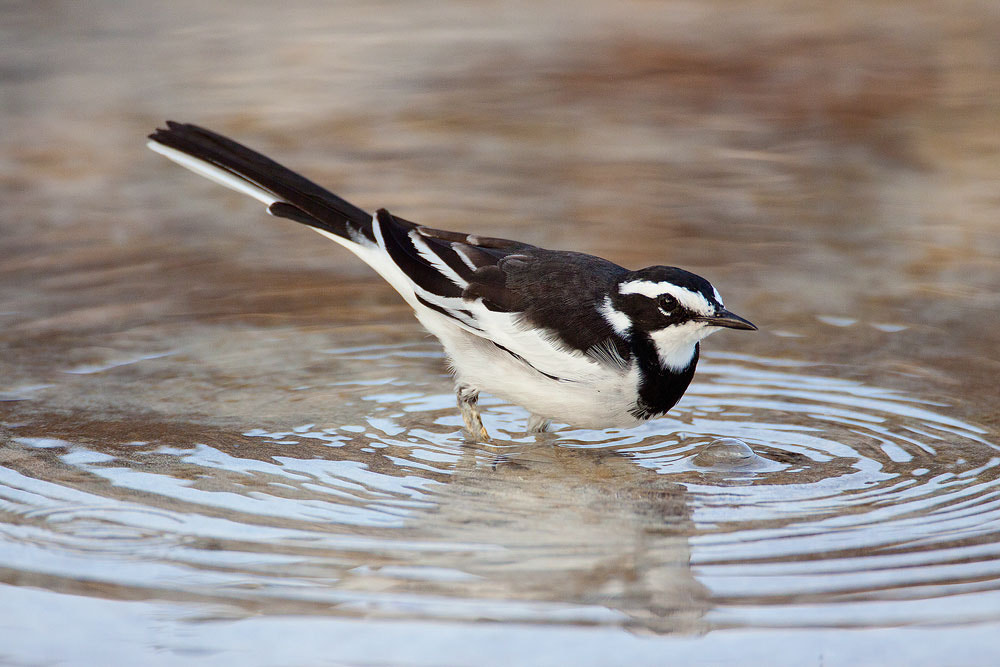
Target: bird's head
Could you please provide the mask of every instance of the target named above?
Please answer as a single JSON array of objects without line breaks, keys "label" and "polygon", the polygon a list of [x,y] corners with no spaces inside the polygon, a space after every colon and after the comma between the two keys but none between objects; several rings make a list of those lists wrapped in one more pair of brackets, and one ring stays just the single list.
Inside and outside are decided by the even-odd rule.
[{"label": "bird's head", "polygon": [[605,319],[618,334],[628,339],[644,335],[656,349],[661,367],[678,372],[688,367],[694,355],[697,342],[721,328],[752,330],[758,329],[752,323],[726,310],[718,291],[705,278],[675,267],[655,266],[631,272],[623,276],[599,308]]}]

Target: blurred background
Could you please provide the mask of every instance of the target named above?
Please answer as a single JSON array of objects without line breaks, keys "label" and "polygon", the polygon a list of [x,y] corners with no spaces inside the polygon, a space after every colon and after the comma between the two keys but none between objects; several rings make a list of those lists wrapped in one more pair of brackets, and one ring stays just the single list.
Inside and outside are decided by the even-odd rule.
[{"label": "blurred background", "polygon": [[[755,335],[720,334],[705,342],[707,359],[768,359],[809,368],[816,376],[901,392],[978,433],[948,460],[978,461],[973,478],[991,486],[997,477],[990,462],[1000,428],[1000,230],[1000,13],[994,1],[877,0],[866,3],[716,0],[693,2],[318,2],[131,2],[0,2],[0,419],[8,469],[75,488],[77,468],[48,468],[38,451],[72,454],[81,442],[99,456],[119,456],[128,443],[182,447],[209,442],[231,454],[258,428],[270,434],[328,417],[327,426],[360,423],[368,407],[318,379],[370,373],[372,384],[399,377],[450,406],[444,364],[398,297],[358,260],[294,223],[267,217],[257,203],[190,174],[146,150],[144,136],[167,119],[202,124],[260,150],[370,211],[380,207],[423,224],[597,254],[631,268],[660,264],[683,266],[712,280],[731,309],[761,326]],[[11,601],[65,612],[39,612],[44,623],[77,618],[69,598],[178,600],[191,592],[140,594],[113,575],[81,589],[78,576],[57,580],[10,561],[0,577]],[[720,627],[701,619],[712,605],[691,579],[679,587],[702,602],[684,608],[684,629]],[[17,541],[31,542],[24,513],[12,510],[6,521]],[[20,599],[27,586],[70,595],[56,603]],[[381,362],[416,340],[422,346],[396,366]],[[373,344],[389,350],[366,361],[348,351]],[[9,654],[24,662],[48,655],[35,645]],[[614,605],[638,624],[637,608],[653,608],[635,600]],[[627,644],[653,664],[657,648]],[[509,595],[511,581],[476,595]],[[732,651],[723,640],[691,651]],[[374,467],[359,443],[352,460]],[[133,638],[139,657],[156,642]],[[859,639],[857,658],[878,656]],[[547,600],[578,600],[561,589]],[[111,466],[142,467],[127,456]],[[542,464],[539,485],[556,472]],[[334,361],[320,350],[346,350]],[[418,428],[420,414],[399,428]],[[967,646],[967,635],[943,635]]]},{"label": "blurred background", "polygon": [[[789,349],[814,361],[928,364],[916,371],[939,392],[995,399],[1000,237],[996,225],[1000,168],[998,15],[992,2],[877,2],[848,7],[806,2],[576,3],[571,12],[559,3],[142,3],[4,3],[2,108],[3,294],[6,310],[63,317],[35,325],[34,333],[61,334],[72,309],[89,308],[94,324],[160,317],[213,290],[251,300],[263,298],[257,285],[278,281],[316,287],[319,271],[325,282],[379,282],[355,262],[301,230],[261,218],[255,204],[216,190],[147,154],[142,137],[167,118],[204,124],[275,156],[366,208],[384,207],[423,224],[517,238],[541,245],[597,253],[631,267],[662,263],[689,267],[718,283],[729,305],[764,324],[764,334],[726,341],[756,350]],[[58,275],[84,262],[117,269],[94,285],[59,284]],[[864,326],[846,330],[817,322],[816,315],[911,326],[905,337]],[[365,287],[356,296],[396,308],[386,289]],[[26,359],[38,350],[32,336],[5,341]],[[205,281],[177,280],[195,266]]]}]

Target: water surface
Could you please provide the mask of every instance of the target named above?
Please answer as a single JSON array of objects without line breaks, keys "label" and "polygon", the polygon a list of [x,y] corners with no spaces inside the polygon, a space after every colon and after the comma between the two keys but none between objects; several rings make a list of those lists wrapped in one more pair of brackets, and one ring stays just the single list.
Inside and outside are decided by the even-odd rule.
[{"label": "water surface", "polygon": [[[555,4],[522,9],[442,3],[257,6],[95,2],[5,6],[3,26],[0,259],[0,660],[11,664],[230,662],[277,664],[679,664],[986,664],[1000,617],[1000,436],[996,313],[1000,304],[996,137],[996,17],[972,4],[957,12],[891,1],[849,11],[765,3],[735,15],[728,3],[583,5],[570,21]],[[300,168],[360,204],[438,226],[600,254],[629,267],[673,263],[709,276],[731,308],[762,326],[756,334],[725,332],[709,338],[691,390],[671,413],[637,428],[523,433],[527,412],[487,397],[482,402],[492,445],[465,441],[443,357],[395,294],[339,248],[147,153],[142,137],[167,116],[209,124]]]}]

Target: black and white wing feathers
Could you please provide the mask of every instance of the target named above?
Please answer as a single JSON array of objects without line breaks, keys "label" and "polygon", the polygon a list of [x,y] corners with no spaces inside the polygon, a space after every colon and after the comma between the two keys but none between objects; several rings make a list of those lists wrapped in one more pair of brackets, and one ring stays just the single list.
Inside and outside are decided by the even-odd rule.
[{"label": "black and white wing feathers", "polygon": [[[414,225],[383,211],[376,212],[380,237],[389,255],[417,286],[420,303],[493,340],[499,348],[526,361],[541,371],[549,360],[566,354],[581,356],[581,360],[625,369],[631,354],[628,343],[599,313],[601,304],[627,270],[608,261],[580,253],[550,251],[519,242],[456,233]],[[540,346],[538,358],[526,351],[524,337],[511,335],[529,333]]]}]

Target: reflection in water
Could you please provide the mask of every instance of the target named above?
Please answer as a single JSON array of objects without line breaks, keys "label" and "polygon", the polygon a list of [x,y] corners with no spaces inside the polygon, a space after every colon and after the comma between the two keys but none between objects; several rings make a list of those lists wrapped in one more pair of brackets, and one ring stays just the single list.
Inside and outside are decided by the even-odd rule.
[{"label": "reflection in water", "polygon": [[[465,444],[448,394],[427,393],[394,380],[363,380],[358,425],[208,434],[185,445],[144,442],[77,444],[71,439],[37,436],[16,425],[7,428],[0,472],[4,581],[115,598],[163,598],[212,602],[223,616],[264,612],[420,619],[452,619],[612,625],[663,633],[702,633],[714,627],[884,625],[930,621],[926,600],[934,598],[933,618],[960,621],[993,618],[1000,589],[998,452],[981,431],[898,392],[817,375],[790,362],[722,354],[705,360],[703,380],[673,414],[634,429],[563,430],[537,437],[519,434],[520,409],[498,404],[489,408],[494,430],[510,435],[504,445]],[[413,345],[372,354],[408,353],[418,361],[433,349]],[[327,354],[357,357],[361,350],[327,350]]]},{"label": "reflection in water", "polygon": [[606,449],[583,449],[543,443],[502,448],[502,453],[475,452],[467,446],[452,480],[438,496],[440,507],[421,527],[439,535],[504,546],[468,562],[466,571],[478,577],[468,588],[476,596],[500,595],[527,600],[560,600],[591,607],[605,607],[620,613],[579,619],[594,622],[619,622],[664,632],[693,632],[705,628],[700,620],[708,605],[704,590],[692,576],[687,536],[693,532],[684,486],[636,465],[612,445]]}]

